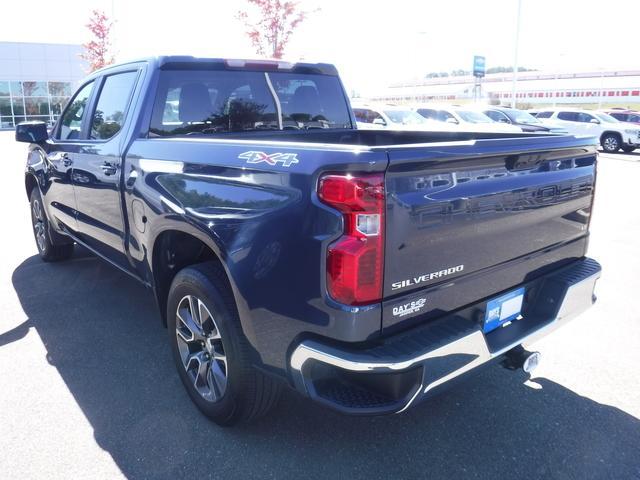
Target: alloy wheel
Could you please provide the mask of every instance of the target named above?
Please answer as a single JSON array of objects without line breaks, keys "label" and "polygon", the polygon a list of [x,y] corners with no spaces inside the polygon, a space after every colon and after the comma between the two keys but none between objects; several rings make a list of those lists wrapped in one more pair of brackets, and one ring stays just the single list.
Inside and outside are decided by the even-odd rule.
[{"label": "alloy wheel", "polygon": [[32,219],[33,225],[36,241],[40,251],[44,251],[46,248],[46,229],[43,210],[40,201],[37,199],[33,201],[32,210]]},{"label": "alloy wheel", "polygon": [[217,402],[223,397],[227,386],[227,359],[219,329],[212,314],[203,302],[194,295],[187,295],[179,301],[176,313],[177,318],[176,329],[177,344],[183,366],[195,389],[204,400],[211,402]]},{"label": "alloy wheel", "polygon": [[615,151],[619,148],[619,144],[617,139],[613,136],[609,136],[604,139],[603,146],[605,150],[610,151]]}]

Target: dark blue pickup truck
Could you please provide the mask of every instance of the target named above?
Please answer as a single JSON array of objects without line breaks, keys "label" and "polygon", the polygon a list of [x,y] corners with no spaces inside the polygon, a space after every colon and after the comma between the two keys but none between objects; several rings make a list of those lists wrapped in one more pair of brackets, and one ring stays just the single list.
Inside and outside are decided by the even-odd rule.
[{"label": "dark blue pickup truck", "polygon": [[596,146],[593,138],[549,135],[357,130],[349,102],[334,66],[323,64],[161,57],[112,66],[94,73],[81,84],[50,134],[41,123],[25,123],[16,127],[16,140],[30,143],[25,178],[37,247],[44,262],[68,259],[78,243],[151,288],[155,295],[181,379],[197,407],[219,424],[228,425],[267,413],[285,384],[329,408],[352,414],[400,413],[479,365],[494,361],[531,370],[538,359],[521,346],[566,323],[591,305],[601,266],[586,255],[596,175]]}]

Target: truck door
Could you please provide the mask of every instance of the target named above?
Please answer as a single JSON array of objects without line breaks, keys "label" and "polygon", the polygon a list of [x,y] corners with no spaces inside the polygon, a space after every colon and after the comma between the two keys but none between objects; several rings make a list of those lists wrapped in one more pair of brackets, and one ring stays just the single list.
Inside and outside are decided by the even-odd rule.
[{"label": "truck door", "polygon": [[73,232],[77,232],[76,209],[76,202],[73,189],[72,178],[74,159],[82,147],[88,125],[87,112],[91,103],[95,81],[91,81],[81,87],[66,108],[51,138],[47,143],[44,173],[46,177],[46,187],[42,189],[44,203],[49,217],[55,224]]},{"label": "truck door", "polygon": [[123,128],[127,119],[127,113],[139,71],[135,66],[132,70],[121,71],[106,75],[100,79],[92,113],[88,122],[88,134],[81,150],[74,157],[72,177],[76,200],[78,235],[80,239],[103,256],[124,268],[128,265],[124,247],[125,229],[121,201],[121,170],[122,150],[125,142]]}]

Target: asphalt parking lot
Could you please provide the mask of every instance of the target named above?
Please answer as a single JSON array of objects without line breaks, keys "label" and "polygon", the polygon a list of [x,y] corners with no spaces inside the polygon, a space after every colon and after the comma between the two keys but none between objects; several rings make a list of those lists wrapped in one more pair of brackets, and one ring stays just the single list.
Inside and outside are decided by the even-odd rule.
[{"label": "asphalt parking lot", "polygon": [[640,183],[640,154],[601,155],[590,255],[601,262],[605,270],[597,288],[599,300],[594,308],[571,324],[533,346],[542,353],[542,363],[532,380],[494,365],[439,396],[402,415],[371,418],[343,417],[287,393],[271,416],[255,424],[224,430],[206,420],[193,406],[174,371],[166,338],[150,293],[123,274],[78,248],[72,262],[46,265],[37,258],[22,177],[26,146],[13,143],[12,132],[0,132],[4,182],[0,192],[3,218],[0,257],[0,478],[318,478],[467,478],[640,479],[640,215],[638,195]]}]

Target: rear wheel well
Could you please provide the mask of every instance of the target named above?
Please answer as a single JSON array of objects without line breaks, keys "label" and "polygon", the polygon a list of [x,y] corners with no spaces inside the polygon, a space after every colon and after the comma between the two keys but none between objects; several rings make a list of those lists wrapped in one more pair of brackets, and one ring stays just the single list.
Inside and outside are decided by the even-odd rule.
[{"label": "rear wheel well", "polygon": [[[166,318],[167,300],[169,290],[174,277],[182,269],[189,266],[206,262],[213,262],[219,264],[222,269],[221,261],[213,250],[201,240],[190,234],[180,231],[172,230],[161,233],[154,243],[152,262],[154,287],[157,302],[162,316],[163,324],[167,324]],[[227,286],[231,288],[227,277]]]}]

